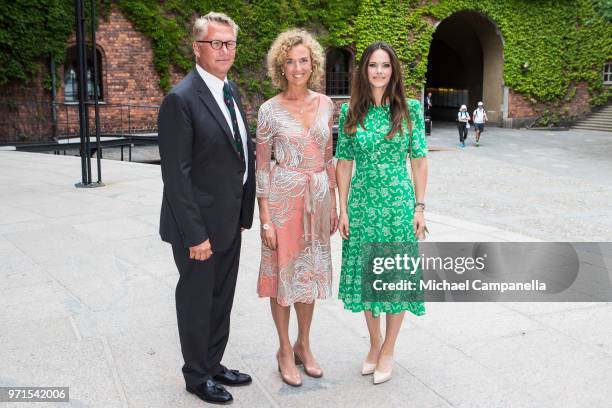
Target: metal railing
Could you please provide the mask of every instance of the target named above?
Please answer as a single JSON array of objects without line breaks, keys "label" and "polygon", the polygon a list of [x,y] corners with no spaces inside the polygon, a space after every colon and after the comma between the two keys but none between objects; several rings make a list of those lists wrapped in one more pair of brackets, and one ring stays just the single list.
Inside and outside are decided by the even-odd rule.
[{"label": "metal railing", "polygon": [[[59,102],[55,103],[39,101],[6,101],[0,101],[0,144],[20,143],[36,143],[79,137],[79,119],[78,104]],[[157,131],[157,118],[159,105],[135,104],[131,103],[123,104],[105,103],[101,102],[99,106],[100,116],[100,131],[102,135],[123,135]],[[94,108],[93,103],[89,103],[90,118],[94,117],[93,112]],[[94,131],[95,124],[92,119],[89,124],[90,130]],[[54,115],[56,120],[51,120]]]}]

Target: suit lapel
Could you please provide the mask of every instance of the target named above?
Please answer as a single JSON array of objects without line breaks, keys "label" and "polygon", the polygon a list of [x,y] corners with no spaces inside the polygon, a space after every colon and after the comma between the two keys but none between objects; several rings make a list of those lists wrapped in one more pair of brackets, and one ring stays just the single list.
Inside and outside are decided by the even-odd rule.
[{"label": "suit lapel", "polygon": [[232,131],[230,129],[226,119],[220,108],[210,90],[195,68],[193,71],[193,80],[194,86],[201,100],[206,106],[223,130],[227,137],[227,139],[235,152],[238,153],[236,148]]}]

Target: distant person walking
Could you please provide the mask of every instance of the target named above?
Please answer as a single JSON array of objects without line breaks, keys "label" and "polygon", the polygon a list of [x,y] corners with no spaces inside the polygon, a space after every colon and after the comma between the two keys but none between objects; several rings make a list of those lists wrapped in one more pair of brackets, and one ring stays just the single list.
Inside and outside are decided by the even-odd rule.
[{"label": "distant person walking", "polygon": [[457,125],[459,133],[459,139],[461,147],[465,147],[465,141],[468,135],[469,126],[469,122],[471,119],[467,109],[466,105],[461,105],[457,118]]},{"label": "distant person walking", "polygon": [[426,136],[430,136],[431,134],[431,109],[433,105],[432,104],[432,93],[428,92],[425,98],[424,105],[424,112],[425,128],[425,132]]},{"label": "distant person walking", "polygon": [[477,109],[473,113],[473,120],[475,127],[475,145],[479,147],[479,141],[481,134],[484,130],[484,125],[488,120],[486,112],[484,105],[482,101],[478,102]]},{"label": "distant person walking", "polygon": [[432,93],[430,92],[429,91],[425,99],[424,108],[425,116],[431,116],[432,100]]}]

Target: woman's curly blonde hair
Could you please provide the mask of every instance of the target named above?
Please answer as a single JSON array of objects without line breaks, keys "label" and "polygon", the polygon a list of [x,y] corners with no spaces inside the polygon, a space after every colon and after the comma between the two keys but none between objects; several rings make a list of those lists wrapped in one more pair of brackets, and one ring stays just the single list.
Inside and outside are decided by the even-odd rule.
[{"label": "woman's curly blonde hair", "polygon": [[282,89],[286,89],[288,84],[286,78],[282,74],[282,68],[290,49],[295,46],[301,44],[309,49],[312,63],[312,72],[308,81],[307,86],[311,89],[318,85],[320,79],[323,75],[325,67],[325,55],[322,47],[311,34],[302,29],[292,29],[283,32],[278,35],[268,52],[267,57],[267,61],[268,75],[271,79],[274,86]]}]

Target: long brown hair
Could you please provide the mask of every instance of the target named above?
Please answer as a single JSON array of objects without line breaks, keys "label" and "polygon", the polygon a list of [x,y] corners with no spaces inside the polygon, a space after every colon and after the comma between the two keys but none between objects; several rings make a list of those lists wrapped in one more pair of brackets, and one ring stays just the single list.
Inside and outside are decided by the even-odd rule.
[{"label": "long brown hair", "polygon": [[382,103],[388,102],[390,106],[390,113],[392,126],[386,137],[391,139],[398,131],[403,134],[402,122],[406,121],[410,130],[412,127],[407,105],[401,67],[399,60],[394,49],[387,42],[379,41],[368,46],[364,51],[361,57],[358,69],[354,72],[352,84],[352,89],[350,101],[344,125],[345,132],[349,135],[354,135],[357,129],[358,124],[365,128],[363,121],[370,107],[374,102],[368,77],[368,64],[372,54],[377,50],[381,49],[388,53],[391,62],[392,72],[390,80],[383,94]]}]

